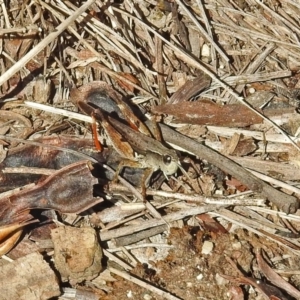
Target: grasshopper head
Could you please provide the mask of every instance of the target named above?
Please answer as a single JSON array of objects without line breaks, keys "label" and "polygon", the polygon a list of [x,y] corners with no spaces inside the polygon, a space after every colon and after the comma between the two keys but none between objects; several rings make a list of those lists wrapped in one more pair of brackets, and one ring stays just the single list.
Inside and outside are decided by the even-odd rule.
[{"label": "grasshopper head", "polygon": [[175,151],[170,151],[170,153],[162,155],[161,157],[162,159],[160,166],[161,171],[166,175],[171,175],[177,172],[179,162],[178,161],[178,157]]},{"label": "grasshopper head", "polygon": [[160,154],[153,152],[147,152],[147,153],[144,158],[147,167],[151,167],[154,171],[160,169],[166,176],[176,173],[179,163],[179,159],[175,150],[168,149],[164,154]]}]

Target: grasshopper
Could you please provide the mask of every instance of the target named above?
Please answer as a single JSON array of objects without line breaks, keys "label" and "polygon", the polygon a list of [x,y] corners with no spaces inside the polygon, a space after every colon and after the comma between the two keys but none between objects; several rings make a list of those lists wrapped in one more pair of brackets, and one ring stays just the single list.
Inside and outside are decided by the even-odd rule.
[{"label": "grasshopper", "polygon": [[[135,115],[128,105],[122,99],[120,95],[104,82],[92,83],[95,88],[89,95],[96,95],[103,100],[107,101],[111,99],[115,103],[110,105],[110,108],[105,107],[106,111],[100,108],[97,103],[88,96],[85,101],[80,100],[76,103],[81,110],[86,114],[93,116],[95,120],[100,122],[112,144],[115,150],[120,154],[123,159],[116,170],[116,178],[124,166],[125,167],[142,168],[147,170],[147,174],[146,182],[154,171],[161,170],[166,176],[175,174],[180,164],[178,156],[175,150],[167,148],[159,141],[153,138],[148,128]],[[109,115],[116,110],[122,111],[122,116],[118,119]]]}]

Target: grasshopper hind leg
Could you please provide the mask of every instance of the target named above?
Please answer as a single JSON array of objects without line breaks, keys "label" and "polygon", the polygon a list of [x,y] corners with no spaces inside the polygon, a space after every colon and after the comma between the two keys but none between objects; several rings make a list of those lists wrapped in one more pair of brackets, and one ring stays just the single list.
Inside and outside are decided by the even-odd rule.
[{"label": "grasshopper hind leg", "polygon": [[[116,170],[113,178],[112,181],[116,183],[118,181],[118,177],[122,171],[124,167],[128,167],[136,169],[140,169],[141,167],[140,163],[138,161],[134,161],[125,159],[123,159],[119,164]],[[148,185],[150,181],[151,175],[153,174],[153,170],[150,168],[144,168],[144,171],[141,180],[141,192],[143,199],[144,204],[146,201],[146,190]]]},{"label": "grasshopper hind leg", "polygon": [[146,190],[149,184],[151,176],[152,176],[153,172],[154,171],[150,168],[146,168],[143,173],[141,184],[141,185],[143,200],[144,204],[147,200],[146,199]]},{"label": "grasshopper hind leg", "polygon": [[127,167],[135,169],[140,169],[141,167],[141,166],[140,162],[131,160],[129,159],[125,159],[125,158],[120,161],[116,170],[113,178],[113,182],[117,182],[118,181],[118,177],[122,171],[123,169],[123,168]]}]

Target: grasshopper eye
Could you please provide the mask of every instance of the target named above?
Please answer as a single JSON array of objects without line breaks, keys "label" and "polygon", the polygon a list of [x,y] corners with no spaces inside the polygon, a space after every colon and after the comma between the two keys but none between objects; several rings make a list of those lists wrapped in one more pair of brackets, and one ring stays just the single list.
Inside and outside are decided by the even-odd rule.
[{"label": "grasshopper eye", "polygon": [[164,155],[163,157],[163,161],[165,165],[169,165],[172,161],[172,159],[170,155]]}]

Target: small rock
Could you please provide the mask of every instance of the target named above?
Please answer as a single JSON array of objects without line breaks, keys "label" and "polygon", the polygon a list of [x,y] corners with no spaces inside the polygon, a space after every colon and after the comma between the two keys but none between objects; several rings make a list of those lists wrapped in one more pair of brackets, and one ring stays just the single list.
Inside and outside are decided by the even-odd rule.
[{"label": "small rock", "polygon": [[203,274],[199,274],[196,278],[198,279],[196,280],[200,280],[198,281],[202,280],[203,276]]},{"label": "small rock", "polygon": [[204,254],[210,254],[213,249],[213,243],[209,241],[205,241],[203,244],[201,253]]}]

